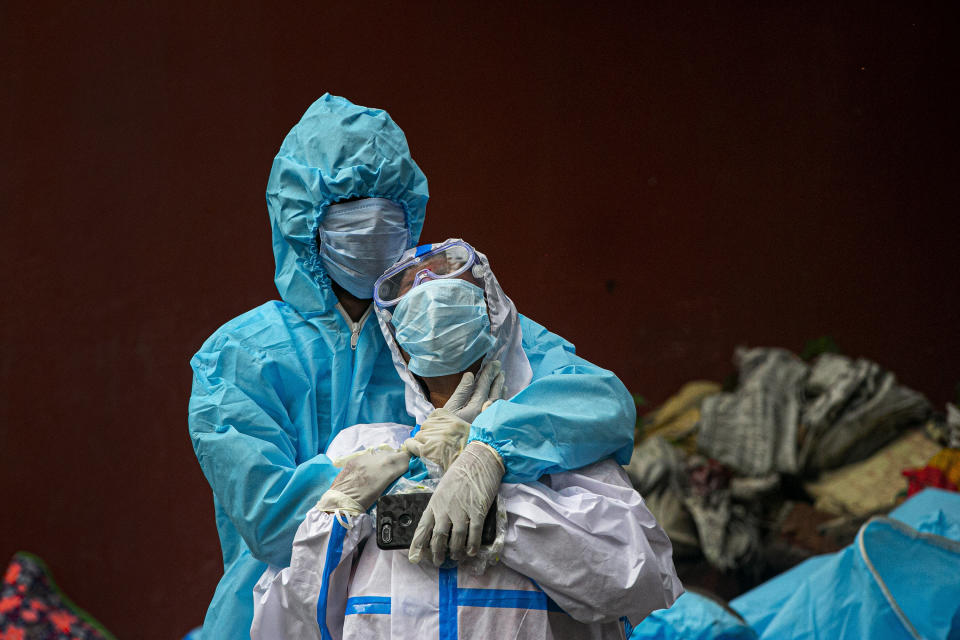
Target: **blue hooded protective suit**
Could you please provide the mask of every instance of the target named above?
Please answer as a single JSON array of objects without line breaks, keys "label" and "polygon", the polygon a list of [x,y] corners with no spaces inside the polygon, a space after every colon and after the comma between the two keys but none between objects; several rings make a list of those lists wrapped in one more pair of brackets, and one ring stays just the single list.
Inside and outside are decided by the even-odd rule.
[{"label": "blue hooded protective suit", "polygon": [[[354,323],[341,311],[317,250],[317,230],[329,204],[356,197],[377,197],[391,200],[404,208],[411,248],[420,237],[428,195],[426,178],[411,158],[404,134],[385,111],[357,106],[342,98],[326,95],[313,104],[287,136],[273,164],[266,192],[276,261],[275,281],[283,302],[271,301],[228,322],[210,337],[191,361],[194,377],[188,422],[195,453],[213,492],[217,525],[223,552],[224,573],[205,617],[203,638],[248,638],[253,615],[253,586],[268,565],[287,567],[296,530],[339,471],[323,453],[338,431],[355,424],[383,422],[415,424],[405,408],[404,389],[375,318]],[[530,321],[522,339],[539,392],[526,394],[519,403],[499,402],[495,425],[487,418],[478,437],[497,444],[507,471],[503,481],[525,482],[552,471],[574,469],[614,454],[624,464],[631,454],[635,410],[628,392],[614,375],[577,357],[571,344]],[[572,403],[571,392],[582,401]]]}]

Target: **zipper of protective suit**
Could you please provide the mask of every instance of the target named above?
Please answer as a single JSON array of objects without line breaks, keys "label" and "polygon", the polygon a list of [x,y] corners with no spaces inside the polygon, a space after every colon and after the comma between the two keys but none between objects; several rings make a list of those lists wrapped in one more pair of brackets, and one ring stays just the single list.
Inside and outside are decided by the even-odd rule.
[{"label": "zipper of protective suit", "polygon": [[351,339],[350,344],[352,350],[356,350],[360,333],[364,325],[372,310],[372,305],[368,307],[358,322],[353,322],[349,315],[348,315],[339,302],[335,305],[351,329]]}]

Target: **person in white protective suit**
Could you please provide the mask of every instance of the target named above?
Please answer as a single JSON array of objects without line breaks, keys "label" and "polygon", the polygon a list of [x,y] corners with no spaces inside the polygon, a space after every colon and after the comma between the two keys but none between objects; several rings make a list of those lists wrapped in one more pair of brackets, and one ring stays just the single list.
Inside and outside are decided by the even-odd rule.
[{"label": "person in white protective suit", "polygon": [[[580,469],[546,474],[533,483],[501,483],[503,472],[494,449],[484,442],[470,441],[456,421],[472,422],[480,412],[495,411],[497,398],[517,396],[531,381],[531,367],[521,346],[521,326],[515,306],[499,287],[485,256],[459,240],[409,250],[377,284],[374,295],[379,320],[396,367],[406,386],[406,405],[419,427],[396,424],[357,425],[340,432],[327,449],[330,459],[347,459],[342,471],[296,532],[289,568],[270,567],[255,586],[252,639],[457,638],[622,638],[650,612],[670,606],[683,591],[673,566],[671,544],[615,460],[609,458]],[[428,480],[424,464],[436,475],[458,473],[457,486],[480,486],[456,492],[438,513],[468,513],[466,531],[426,510],[409,551],[377,548],[373,515],[366,513],[389,485]],[[489,494],[491,486],[498,499],[502,527],[494,546],[480,547],[480,525],[489,503],[473,504],[474,497]]]}]

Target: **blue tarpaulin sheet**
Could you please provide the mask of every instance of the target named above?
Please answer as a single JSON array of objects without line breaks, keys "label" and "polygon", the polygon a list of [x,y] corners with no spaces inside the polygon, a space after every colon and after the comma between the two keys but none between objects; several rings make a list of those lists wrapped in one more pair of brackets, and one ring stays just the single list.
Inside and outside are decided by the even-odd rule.
[{"label": "blue tarpaulin sheet", "polygon": [[756,633],[735,616],[710,599],[696,593],[686,592],[670,608],[653,612],[634,629],[628,640],[756,640]]},{"label": "blue tarpaulin sheet", "polygon": [[740,613],[761,638],[802,638],[806,639],[869,638],[876,640],[960,638],[960,494],[928,488],[884,517],[872,519],[861,528],[854,543],[840,552],[813,558],[732,601],[729,605]]},{"label": "blue tarpaulin sheet", "polygon": [[729,602],[745,620],[746,626],[714,602],[695,594],[685,594],[668,610],[654,612],[634,630],[630,640],[669,640],[689,637],[698,640],[724,640],[736,638],[827,640],[870,638],[874,640],[928,639],[960,640],[960,494],[927,488],[884,517],[873,518],[861,528],[854,543],[839,552],[813,558]]}]

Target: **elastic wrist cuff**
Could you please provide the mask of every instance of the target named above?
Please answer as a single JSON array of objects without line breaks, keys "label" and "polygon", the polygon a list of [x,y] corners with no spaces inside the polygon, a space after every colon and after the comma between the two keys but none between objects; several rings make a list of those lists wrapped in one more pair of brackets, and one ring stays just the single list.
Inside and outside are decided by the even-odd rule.
[{"label": "elastic wrist cuff", "polygon": [[499,464],[502,472],[505,473],[505,467],[502,458],[498,452],[492,446],[485,442],[478,440],[474,440],[469,442],[467,446],[473,446],[482,447],[490,452],[495,458]]},{"label": "elastic wrist cuff", "polygon": [[348,513],[356,515],[366,511],[358,501],[342,492],[332,489],[325,492],[316,506],[321,510],[327,512],[334,512],[339,510]]}]

